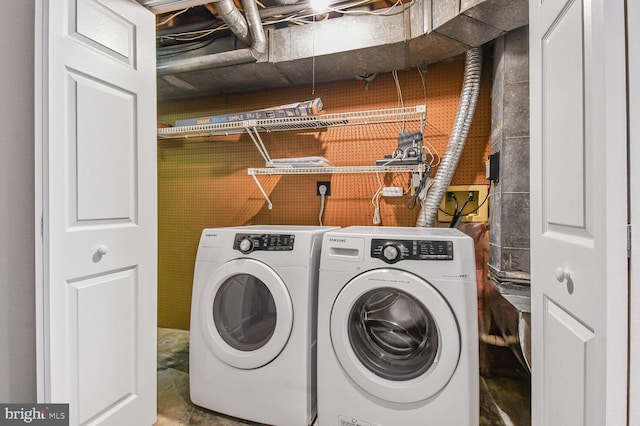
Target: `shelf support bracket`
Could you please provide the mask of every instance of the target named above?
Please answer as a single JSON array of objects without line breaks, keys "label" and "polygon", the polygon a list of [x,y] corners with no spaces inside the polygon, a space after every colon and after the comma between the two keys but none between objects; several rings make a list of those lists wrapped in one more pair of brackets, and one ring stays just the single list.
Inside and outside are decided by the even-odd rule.
[{"label": "shelf support bracket", "polygon": [[268,203],[268,209],[271,210],[273,205],[265,191],[255,174],[250,175],[252,176],[255,182],[267,203]]},{"label": "shelf support bracket", "polygon": [[254,144],[264,159],[266,163],[270,163],[271,159],[265,146],[260,136],[258,131],[255,126],[251,127],[247,127],[246,129]]}]

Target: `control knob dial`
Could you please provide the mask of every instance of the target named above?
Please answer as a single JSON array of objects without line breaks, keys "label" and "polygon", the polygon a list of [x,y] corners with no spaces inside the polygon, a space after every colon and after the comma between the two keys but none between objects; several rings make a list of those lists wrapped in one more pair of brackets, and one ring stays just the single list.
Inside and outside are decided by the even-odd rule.
[{"label": "control knob dial", "polygon": [[389,244],[383,248],[382,253],[383,258],[388,262],[394,262],[401,259],[400,258],[401,254],[399,249],[396,245],[392,244]]},{"label": "control knob dial", "polygon": [[239,243],[239,249],[242,253],[246,254],[252,252],[254,248],[254,243],[252,239],[247,237],[244,237]]}]

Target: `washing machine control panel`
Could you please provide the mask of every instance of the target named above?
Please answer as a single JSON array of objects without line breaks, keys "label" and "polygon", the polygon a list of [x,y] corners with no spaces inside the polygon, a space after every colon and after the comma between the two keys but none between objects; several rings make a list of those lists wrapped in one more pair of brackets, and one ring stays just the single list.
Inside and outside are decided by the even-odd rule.
[{"label": "washing machine control panel", "polygon": [[238,250],[245,254],[255,251],[293,251],[295,236],[288,234],[247,234],[239,233],[235,235],[233,247],[234,250]]},{"label": "washing machine control panel", "polygon": [[454,260],[453,241],[417,240],[402,240],[372,239],[371,244],[371,257],[380,259],[390,264],[395,263],[401,260]]}]

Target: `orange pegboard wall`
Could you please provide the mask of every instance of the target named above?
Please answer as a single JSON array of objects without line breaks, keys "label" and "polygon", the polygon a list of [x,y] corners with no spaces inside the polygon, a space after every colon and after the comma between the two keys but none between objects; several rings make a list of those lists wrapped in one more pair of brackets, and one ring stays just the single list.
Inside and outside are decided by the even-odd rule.
[{"label": "orange pegboard wall", "polygon": [[[255,224],[280,224],[317,225],[321,199],[316,194],[316,181],[331,181],[331,194],[326,200],[322,224],[340,226],[372,224],[374,207],[371,200],[379,187],[379,178],[385,186],[409,187],[410,174],[357,174],[257,176],[274,205],[269,209],[253,178],[247,174],[247,168],[264,166],[264,161],[247,134],[185,141],[163,140],[158,142],[159,277],[158,298],[158,322],[161,327],[188,329],[193,270],[199,237],[203,228]],[[393,75],[389,73],[377,75],[366,90],[363,81],[355,80],[317,84],[314,91],[308,86],[160,103],[158,107],[159,122],[172,125],[179,119],[246,111],[321,97],[324,105],[323,113],[332,113],[398,107],[399,103]],[[260,134],[271,158],[314,156],[324,156],[336,166],[369,165],[393,152],[397,145],[397,134],[402,128],[397,122],[383,125],[349,126],[297,132],[276,132]],[[430,65],[425,75],[427,114],[424,139],[443,156],[456,115],[463,81],[464,60],[459,60]],[[484,164],[490,149],[490,69],[490,64],[485,62],[480,94],[466,145],[451,184],[486,184]],[[415,226],[419,208],[407,209],[409,196],[380,198],[381,226]],[[419,71],[412,69],[397,73],[405,107],[424,104],[425,96]],[[419,130],[419,122],[406,122],[403,130]]]}]

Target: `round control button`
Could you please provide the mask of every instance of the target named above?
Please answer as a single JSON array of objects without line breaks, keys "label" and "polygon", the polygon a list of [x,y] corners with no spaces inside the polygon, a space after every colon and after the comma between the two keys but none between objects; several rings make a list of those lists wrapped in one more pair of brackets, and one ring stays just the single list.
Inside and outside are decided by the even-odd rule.
[{"label": "round control button", "polygon": [[246,253],[245,254],[250,252],[254,249],[254,245],[253,241],[249,238],[243,238],[239,243],[239,249],[242,253]]},{"label": "round control button", "polygon": [[400,255],[399,249],[394,245],[389,245],[383,248],[382,254],[384,258],[385,259],[390,262],[392,262],[398,260]]}]

